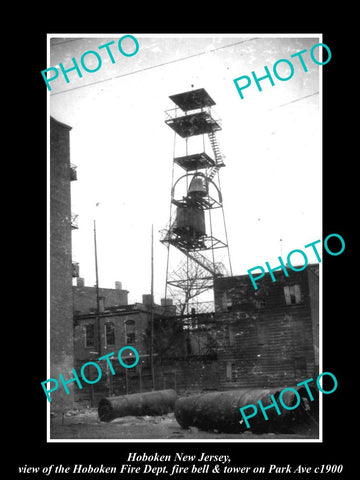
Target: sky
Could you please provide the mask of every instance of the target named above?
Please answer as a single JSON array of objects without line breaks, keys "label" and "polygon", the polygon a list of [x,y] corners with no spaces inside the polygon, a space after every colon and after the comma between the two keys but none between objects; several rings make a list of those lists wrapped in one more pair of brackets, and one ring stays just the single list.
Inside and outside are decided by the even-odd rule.
[{"label": "sky", "polygon": [[[320,34],[306,35],[171,35],[130,33],[138,40],[139,50],[134,56],[122,56],[116,45],[124,34],[104,35],[48,35],[48,66],[71,68],[71,58],[79,61],[84,52],[91,50],[101,52],[102,66],[94,73],[83,71],[80,79],[76,71],[68,72],[69,84],[61,75],[51,83],[52,90],[48,94],[48,114],[73,128],[70,134],[70,161],[77,166],[78,180],[71,183],[72,212],[78,215],[79,228],[72,233],[73,261],[79,262],[81,275],[87,285],[95,285],[93,226],[94,218],[96,223],[100,287],[114,288],[114,281],[121,281],[123,288],[129,291],[129,303],[140,302],[143,294],[150,293],[151,271],[151,230],[153,224],[154,238],[154,299],[159,303],[165,292],[167,248],[160,242],[160,232],[168,224],[174,148],[174,131],[165,124],[165,111],[176,107],[168,96],[203,87],[215,101],[214,111],[222,119],[222,129],[217,135],[226,166],[220,170],[223,199],[233,275],[243,275],[252,267],[268,263],[277,267],[279,254],[285,259],[288,253],[322,237],[322,179],[321,68],[309,57],[310,48],[321,41]],[[294,74],[288,81],[280,81],[274,76],[275,86],[266,79],[261,81],[262,91],[258,90],[254,82],[244,91],[244,99],[240,98],[232,79],[254,72],[259,78],[265,75],[265,64],[272,73],[274,63],[280,59],[291,59],[291,55],[305,49],[304,57],[308,71],[304,71],[298,59],[293,58]],[[112,50],[115,62],[99,46],[115,40]],[[127,53],[134,51],[134,43],[128,37],[121,44]],[[95,55],[86,56],[86,66],[94,70],[97,63]],[[279,76],[289,76],[289,68],[284,61],[278,68]],[[310,262],[317,260],[306,248]]]}]

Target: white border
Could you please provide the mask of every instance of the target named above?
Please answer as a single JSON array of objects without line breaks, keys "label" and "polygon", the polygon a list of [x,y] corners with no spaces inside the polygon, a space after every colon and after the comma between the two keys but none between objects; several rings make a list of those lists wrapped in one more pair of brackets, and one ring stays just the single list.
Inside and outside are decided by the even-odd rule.
[{"label": "white border", "polygon": [[[47,417],[47,443],[162,443],[215,443],[219,444],[230,443],[323,443],[323,396],[319,394],[319,438],[315,439],[222,439],[218,438],[212,439],[147,439],[143,438],[135,439],[50,439],[50,403],[44,398],[47,403],[46,413]],[[47,230],[47,315],[47,377],[50,378],[50,261],[50,93],[47,89]],[[260,33],[248,34],[231,33],[197,34],[156,34],[130,33],[136,37],[151,38],[155,37],[168,38],[192,38],[196,37],[211,38],[220,36],[224,38],[233,38],[238,36],[251,38],[255,37],[268,38],[307,38],[318,37],[320,42],[323,43],[323,33],[300,33],[264,34]],[[322,302],[323,298],[322,283],[322,262],[319,262],[319,373],[323,372],[323,313]],[[118,37],[119,33],[112,34],[108,33],[101,34],[97,33],[85,34],[55,34],[47,33],[47,69],[50,65],[50,38],[83,38],[90,37],[95,38]],[[323,124],[322,119],[323,109],[322,68],[319,68],[319,118],[321,135],[323,135]],[[321,156],[323,161],[323,144],[321,144]],[[321,199],[323,194],[323,187],[321,183]],[[322,231],[323,229],[323,215],[322,217]],[[322,234],[320,243],[323,243]],[[323,172],[323,162],[322,163],[322,174]]]}]

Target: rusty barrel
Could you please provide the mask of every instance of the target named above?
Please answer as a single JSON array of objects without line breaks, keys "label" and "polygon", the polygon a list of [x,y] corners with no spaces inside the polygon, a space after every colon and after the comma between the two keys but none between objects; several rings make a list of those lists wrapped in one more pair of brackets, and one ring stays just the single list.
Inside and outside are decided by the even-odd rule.
[{"label": "rusty barrel", "polygon": [[[211,431],[215,430],[226,433],[240,433],[246,431],[257,433],[264,433],[270,431],[285,431],[306,416],[304,404],[293,410],[284,409],[281,404],[277,402],[282,415],[279,415],[274,407],[266,410],[269,420],[265,419],[257,402],[261,400],[263,407],[269,406],[273,402],[271,395],[276,399],[284,388],[270,388],[266,389],[258,388],[242,389],[207,393],[178,398],[175,403],[174,410],[176,421],[184,428],[194,426],[204,430]],[[239,409],[253,403],[257,408],[257,415],[248,420],[251,426],[247,428]],[[285,404],[290,407],[296,404],[296,397],[293,391],[285,391],[283,397]],[[293,387],[302,397],[299,387]]]},{"label": "rusty barrel", "polygon": [[98,414],[101,421],[108,422],[118,417],[131,416],[143,416],[148,415],[152,416],[165,414],[173,411],[177,395],[176,391],[171,389],[162,390],[112,397],[102,398],[99,403],[98,408]]}]

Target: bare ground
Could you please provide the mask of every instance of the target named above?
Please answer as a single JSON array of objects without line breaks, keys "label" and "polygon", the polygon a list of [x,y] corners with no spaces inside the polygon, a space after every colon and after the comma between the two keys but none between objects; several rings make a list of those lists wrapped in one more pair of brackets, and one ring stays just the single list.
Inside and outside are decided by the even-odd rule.
[{"label": "bare ground", "polygon": [[254,434],[250,432],[235,434],[226,434],[215,431],[211,432],[203,431],[195,427],[184,429],[177,422],[173,413],[161,416],[143,416],[139,417],[129,416],[115,419],[109,423],[101,422],[98,417],[97,408],[88,408],[81,410],[73,410],[63,414],[52,416],[50,423],[50,440],[63,439],[125,439],[138,440],[158,439],[165,442],[169,439],[176,440],[212,439],[233,440],[243,440],[247,441],[255,439],[267,440],[308,439],[318,439],[317,428],[308,425],[300,431],[285,434],[274,433]]}]

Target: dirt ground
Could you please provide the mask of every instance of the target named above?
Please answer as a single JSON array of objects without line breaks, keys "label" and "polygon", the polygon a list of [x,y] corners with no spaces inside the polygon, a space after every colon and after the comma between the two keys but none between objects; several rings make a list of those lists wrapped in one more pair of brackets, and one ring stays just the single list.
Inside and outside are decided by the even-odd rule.
[{"label": "dirt ground", "polygon": [[97,408],[88,408],[81,410],[72,410],[66,413],[52,416],[50,422],[50,440],[63,439],[131,439],[137,440],[156,439],[166,441],[165,439],[183,440],[190,439],[235,439],[239,440],[268,439],[314,439],[318,438],[317,428],[308,425],[299,431],[285,434],[272,433],[256,434],[249,432],[234,434],[226,434],[215,431],[211,432],[203,431],[195,427],[183,428],[177,423],[173,413],[161,416],[143,416],[139,417],[129,416],[115,419],[108,423],[99,421]]}]

